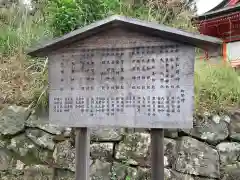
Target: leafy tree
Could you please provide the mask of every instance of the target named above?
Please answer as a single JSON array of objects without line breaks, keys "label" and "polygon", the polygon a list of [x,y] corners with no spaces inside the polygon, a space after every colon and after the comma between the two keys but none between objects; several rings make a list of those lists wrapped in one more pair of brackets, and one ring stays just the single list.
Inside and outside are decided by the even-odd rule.
[{"label": "leafy tree", "polygon": [[55,30],[55,35],[61,35],[65,33],[73,30],[76,29],[79,23],[79,19],[81,15],[81,10],[77,3],[75,1],[71,0],[52,0],[54,1],[50,1],[48,5],[49,6],[48,11],[49,17],[54,30]]},{"label": "leafy tree", "polygon": [[[112,14],[120,14],[138,18],[153,21],[170,25],[178,22],[180,24],[176,27],[184,28],[188,28],[191,26],[190,19],[186,19],[183,12],[191,12],[189,6],[191,1],[173,0],[169,1],[165,0],[153,0],[149,1],[145,0],[53,0],[48,3],[48,16],[53,27],[55,31],[55,36],[59,36],[76,29],[77,28],[83,26],[92,22],[103,18]],[[173,22],[176,18],[177,22]],[[189,14],[185,15],[189,17]],[[188,23],[185,22],[188,21]]]}]

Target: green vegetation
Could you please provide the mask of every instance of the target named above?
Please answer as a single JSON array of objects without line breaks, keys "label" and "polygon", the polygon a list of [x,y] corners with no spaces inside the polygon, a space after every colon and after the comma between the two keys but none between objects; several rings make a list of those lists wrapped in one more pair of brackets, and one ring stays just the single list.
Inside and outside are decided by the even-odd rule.
[{"label": "green vegetation", "polygon": [[30,104],[35,104],[46,86],[47,82],[47,74],[46,59],[29,59],[24,52],[25,49],[41,40],[52,38],[52,32],[48,25],[45,21],[41,13],[37,12],[33,15],[30,15],[29,11],[23,7],[13,4],[7,7],[2,7],[0,10],[0,57],[0,92],[1,90],[0,99],[0,105],[7,104],[20,104],[26,106]]},{"label": "green vegetation", "polygon": [[75,0],[53,0],[48,3],[47,11],[50,18],[51,24],[54,30],[54,34],[58,36],[66,33],[80,27],[113,14],[120,14],[147,20],[151,21],[155,21],[166,24],[173,25],[180,28],[188,30],[192,28],[190,20],[190,13],[188,4],[184,3],[180,1],[175,1],[169,2],[162,0],[145,1],[141,0],[137,1],[121,0]]},{"label": "green vegetation", "polygon": [[[206,62],[202,62],[196,61],[195,68],[195,98],[196,110],[201,112],[202,111],[212,111],[218,113],[229,110],[230,109],[239,107],[240,103],[240,81],[236,72],[227,64],[213,64]],[[223,62],[220,59],[219,62]]]},{"label": "green vegetation", "polygon": [[48,25],[44,20],[43,16],[37,11],[34,15],[30,15],[27,9],[25,9],[16,5],[12,5],[11,7],[5,8],[0,8],[0,45],[0,49],[1,55],[9,56],[13,56],[24,51],[25,48],[47,37],[52,37],[51,35],[52,33]]},{"label": "green vegetation", "polygon": [[[0,105],[11,104],[15,104],[34,107],[46,108],[48,104],[47,99],[48,95],[47,72],[47,59],[33,59],[25,55],[26,48],[35,44],[41,41],[51,39],[55,36],[59,36],[77,28],[113,14],[121,14],[146,20],[153,21],[190,31],[195,31],[195,28],[191,26],[190,18],[192,14],[188,5],[179,0],[168,1],[160,0],[147,1],[143,0],[57,0],[50,1],[41,0],[34,0],[33,9],[31,10],[17,3],[10,3],[0,7],[0,80]],[[240,83],[236,74],[231,68],[224,66],[215,66],[197,62],[196,65],[196,79],[195,83],[196,101],[196,112],[204,110],[222,112],[228,107],[238,106],[240,101]]]}]

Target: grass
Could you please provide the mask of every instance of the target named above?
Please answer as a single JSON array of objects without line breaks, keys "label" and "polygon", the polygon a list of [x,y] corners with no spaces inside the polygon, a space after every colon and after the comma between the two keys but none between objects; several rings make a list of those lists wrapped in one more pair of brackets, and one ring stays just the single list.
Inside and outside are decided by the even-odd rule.
[{"label": "grass", "polygon": [[0,46],[0,51],[2,56],[10,57],[16,55],[14,54],[23,53],[24,49],[32,44],[34,44],[39,41],[47,38],[51,38],[52,36],[51,30],[41,14],[37,13],[33,16],[29,16],[29,11],[13,5],[9,8],[0,8]]},{"label": "grass", "polygon": [[41,103],[43,103],[43,96],[46,95],[45,91],[47,84],[47,68],[46,64],[47,60],[43,61],[42,59],[37,62],[32,62],[23,54],[19,53],[9,58],[1,57],[0,62],[0,80],[1,78],[0,87],[1,92],[0,97],[0,103],[3,107],[4,104],[15,104],[25,106],[30,106],[32,107],[36,105],[45,106],[45,108],[47,104],[39,104],[39,100],[41,97]]},{"label": "grass", "polygon": [[[47,22],[40,13],[37,12],[34,16],[29,16],[27,11],[20,9],[15,6],[7,9],[1,8],[0,11],[0,67],[0,107],[9,104],[15,104],[25,106],[46,108],[48,105],[47,59],[34,59],[27,57],[24,51],[25,49],[40,40],[52,38],[52,31]],[[240,82],[237,73],[231,68],[226,65],[213,65],[197,61],[195,71],[195,105],[196,112],[208,111],[219,112],[226,111],[228,107],[239,107],[240,103]],[[130,5],[129,7],[130,14],[135,13],[133,16],[137,16],[142,19],[146,19],[152,21],[164,22],[168,12],[158,7],[155,1],[149,1],[148,8],[143,10],[140,7],[137,12],[133,12]],[[195,29],[189,24],[190,20],[190,16],[187,11],[182,12],[171,21],[172,26],[193,31]],[[166,21],[169,26],[170,22]]]},{"label": "grass", "polygon": [[0,99],[0,107],[6,104],[14,104],[26,106],[37,104],[39,98],[44,91],[47,83],[47,73],[46,59],[32,59],[26,56],[24,50],[29,46],[39,41],[39,40],[52,38],[51,31],[41,14],[36,13],[34,16],[29,16],[27,11],[18,7],[13,5],[9,8],[0,8],[0,26],[1,24],[0,33],[0,92],[1,90]]},{"label": "grass", "polygon": [[[217,113],[225,112],[232,108],[239,108],[240,102],[240,82],[238,74],[231,68],[229,64],[220,63],[218,64],[212,64],[208,62],[204,62],[196,61],[195,68],[195,99],[196,111],[202,112],[205,111],[209,111]],[[220,58],[218,62],[223,62]]]}]

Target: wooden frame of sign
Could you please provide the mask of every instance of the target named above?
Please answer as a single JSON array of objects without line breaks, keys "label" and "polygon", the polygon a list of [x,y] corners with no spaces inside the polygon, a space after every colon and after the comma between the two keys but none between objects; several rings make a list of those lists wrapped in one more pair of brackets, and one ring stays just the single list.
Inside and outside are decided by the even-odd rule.
[{"label": "wooden frame of sign", "polygon": [[195,47],[206,48],[210,48],[219,51],[222,41],[218,39],[210,37],[192,34],[165,26],[142,21],[121,16],[115,15],[70,33],[56,40],[30,51],[29,54],[33,56],[48,56],[49,60],[49,106],[50,122],[59,126],[78,127],[76,142],[77,157],[76,158],[76,179],[80,180],[84,180],[88,179],[89,141],[88,127],[101,127],[105,126],[112,127],[145,128],[151,128],[152,148],[152,179],[156,180],[163,179],[164,174],[163,153],[163,128],[191,128],[193,124],[194,90],[194,73]]}]

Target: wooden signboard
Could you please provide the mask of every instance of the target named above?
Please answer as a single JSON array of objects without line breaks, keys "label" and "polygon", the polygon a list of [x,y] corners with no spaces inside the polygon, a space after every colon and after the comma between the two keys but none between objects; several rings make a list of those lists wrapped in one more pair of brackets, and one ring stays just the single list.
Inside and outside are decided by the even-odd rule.
[{"label": "wooden signboard", "polygon": [[79,43],[75,43],[57,51],[49,57],[50,106],[50,122],[61,126],[88,127],[101,126],[147,128],[187,128],[192,127],[193,95],[194,57],[195,59],[194,47],[171,41],[159,38],[151,37],[134,32],[116,28],[109,31],[105,31]]},{"label": "wooden signboard", "polygon": [[189,33],[165,26],[142,21],[121,16],[112,16],[70,33],[58,39],[48,43],[28,53],[33,56],[49,56],[49,106],[50,122],[59,126],[78,127],[76,134],[76,180],[89,180],[89,145],[90,141],[88,127],[99,127],[103,126],[112,127],[151,128],[152,180],[164,180],[163,128],[191,128],[193,123],[194,91],[194,66],[195,54],[194,47],[209,48],[218,50],[222,43],[219,39]]}]

